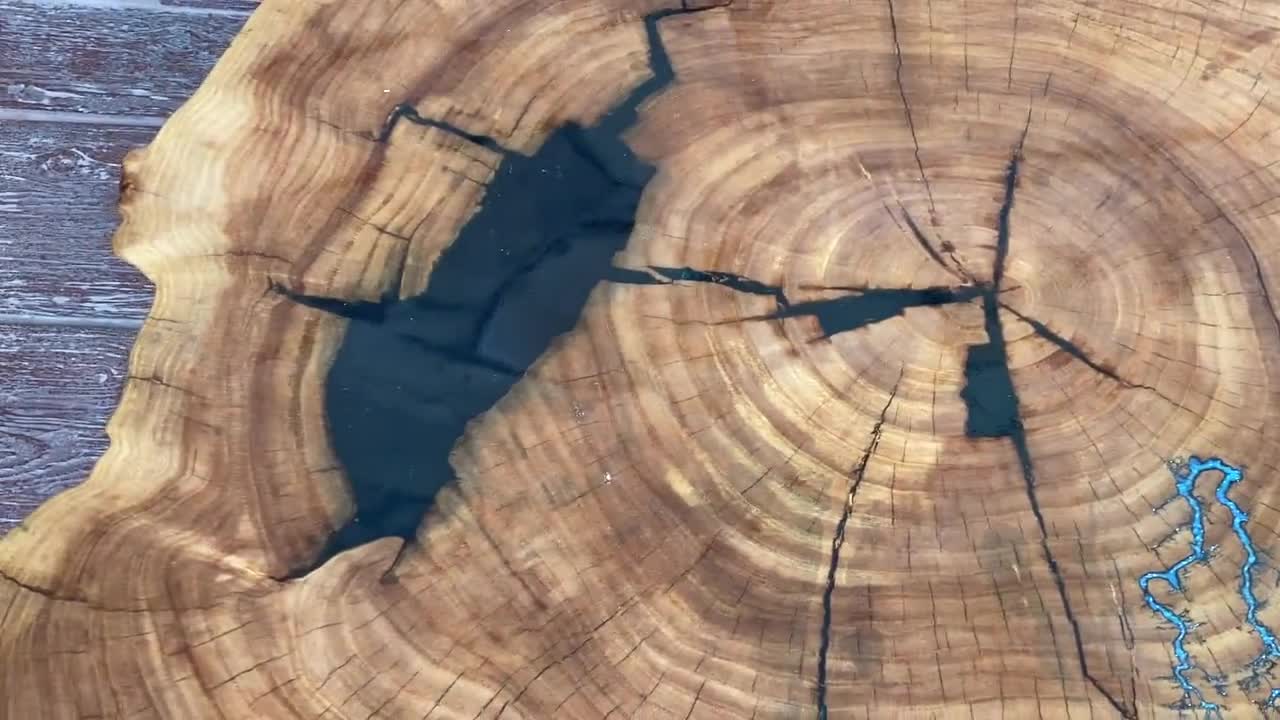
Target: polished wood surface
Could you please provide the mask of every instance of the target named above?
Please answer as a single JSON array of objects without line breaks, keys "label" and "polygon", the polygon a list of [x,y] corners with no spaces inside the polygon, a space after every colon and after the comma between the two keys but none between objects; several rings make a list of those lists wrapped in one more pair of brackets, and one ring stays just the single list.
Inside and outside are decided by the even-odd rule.
[{"label": "polished wood surface", "polygon": [[[677,82],[644,106],[626,141],[655,168],[619,268],[691,268],[668,283],[598,285],[578,321],[494,408],[474,421],[451,457],[459,479],[443,490],[409,546],[392,537],[354,548],[310,570],[329,536],[357,511],[329,437],[323,386],[349,322],[280,293],[373,302],[397,283],[404,298],[428,288],[434,263],[481,205],[500,158],[455,130],[386,121],[397,104],[528,155],[567,120],[590,125],[650,74],[643,18],[663,1],[305,3],[267,0],[202,85],[147,148],[124,159],[116,252],[155,283],[156,297],[134,345],[107,452],[84,484],[52,499],[0,543],[0,697],[8,717],[678,717],[1173,717],[1181,711],[1258,717],[1268,710],[1274,567],[1280,325],[1272,299],[1277,276],[1272,85],[1280,3],[1257,0],[1229,9],[1181,3],[747,2],[661,21]],[[742,290],[746,278],[784,290],[793,309],[843,293],[945,287],[949,293],[835,332],[820,315],[779,311],[776,296]],[[1014,417],[985,417],[975,347],[995,348],[1013,390]],[[1171,460],[1215,456],[1247,472],[1234,486],[1206,476],[1193,495],[1180,495]],[[1183,594],[1140,579],[1196,554],[1201,506],[1206,553],[1178,576]],[[1183,645],[1160,606],[1196,623]]]}]

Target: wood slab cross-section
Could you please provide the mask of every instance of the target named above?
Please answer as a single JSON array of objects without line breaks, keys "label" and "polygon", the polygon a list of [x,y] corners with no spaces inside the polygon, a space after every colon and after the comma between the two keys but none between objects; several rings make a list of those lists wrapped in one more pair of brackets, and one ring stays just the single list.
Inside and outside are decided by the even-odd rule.
[{"label": "wood slab cross-section", "polygon": [[108,449],[83,485],[53,498],[0,541],[0,716],[8,718],[447,718],[1262,717],[1280,710],[1279,567],[1280,253],[1277,195],[1280,0],[1244,3],[845,0],[319,1],[266,0],[198,91],[124,167],[115,251],[156,284],[156,300],[134,346]]}]

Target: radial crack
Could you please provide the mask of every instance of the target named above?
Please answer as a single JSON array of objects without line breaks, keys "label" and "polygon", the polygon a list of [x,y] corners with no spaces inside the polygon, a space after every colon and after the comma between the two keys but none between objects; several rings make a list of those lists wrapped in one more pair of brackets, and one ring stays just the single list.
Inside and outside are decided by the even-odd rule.
[{"label": "radial crack", "polygon": [[[914,307],[931,307],[969,302],[984,296],[985,287],[963,285],[958,287],[934,286],[919,288],[878,288],[863,286],[801,286],[807,289],[848,292],[841,297],[792,303],[780,286],[770,285],[748,277],[724,272],[699,270],[687,267],[681,268],[650,266],[650,270],[669,282],[695,282],[721,285],[737,292],[774,298],[778,306],[775,312],[706,324],[718,325],[767,320],[776,320],[807,316],[815,316],[823,333],[814,340],[828,339],[837,334],[856,330],[904,314],[906,309]],[[615,269],[612,280],[634,284],[666,284],[662,281],[634,270]]]},{"label": "radial crack", "polygon": [[943,247],[954,266],[948,265],[943,258],[939,250],[935,248],[913,217],[901,202],[898,202],[899,208],[903,215],[914,238],[934,262],[951,274],[956,276],[969,283],[976,283],[973,276],[964,266],[956,255],[954,247],[944,242]]},{"label": "radial crack", "polygon": [[939,252],[924,234],[910,213],[903,204],[899,203],[899,208],[911,231],[912,236],[931,259],[938,265],[949,272],[954,272],[953,268],[947,264]]},{"label": "radial crack", "polygon": [[827,339],[837,334],[857,330],[904,314],[907,309],[915,307],[932,307],[969,302],[982,296],[983,288],[962,286],[958,288],[935,286],[922,288],[876,288],[854,289],[850,294],[837,298],[796,303],[771,315],[747,319],[780,319],[804,316],[814,316],[824,333],[817,339]]},{"label": "radial crack", "polygon": [[1039,544],[1058,593],[1065,617],[1071,627],[1080,673],[1124,718],[1136,718],[1136,711],[1117,699],[1090,671],[1084,650],[1082,629],[1073,609],[1060,566],[1050,544],[1047,526],[1038,497],[1034,467],[1016,388],[1013,383],[1008,360],[1008,349],[999,312],[1001,305],[999,298],[1009,251],[1011,215],[1019,178],[1020,163],[1030,121],[1029,112],[1027,124],[1012,152],[1005,174],[1005,195],[998,215],[997,244],[992,283],[982,286],[984,326],[988,339],[987,343],[970,347],[965,364],[966,383],[961,394],[967,406],[966,432],[971,437],[1006,437],[1010,439],[1017,455],[1028,503],[1039,531]]},{"label": "radial crack", "polygon": [[899,376],[871,432],[869,441],[861,457],[850,473],[852,479],[841,516],[832,541],[831,557],[823,599],[823,615],[818,662],[817,694],[818,720],[828,720],[828,709],[826,701],[827,689],[827,659],[830,646],[830,636],[832,620],[832,604],[840,553],[844,543],[847,524],[852,512],[857,492],[864,477],[866,468],[879,443],[889,409],[897,395],[905,369],[900,369]]},{"label": "radial crack", "polygon": [[1029,110],[1026,124],[1012,153],[1006,169],[1004,199],[998,214],[996,255],[992,278],[993,289],[998,293],[1002,282],[1009,252],[1011,216],[1016,192],[1018,186],[1020,166],[1025,142],[1029,130],[1030,116]]},{"label": "radial crack", "polygon": [[1083,643],[1083,633],[1078,619],[1074,611],[1060,566],[1050,545],[1047,527],[1037,495],[1035,473],[1025,431],[1020,419],[1011,439],[1015,447],[1022,472],[1026,494],[1040,533],[1039,543],[1062,604],[1065,616],[1071,629],[1080,672],[1124,718],[1137,718],[1136,710],[1130,708],[1114,695],[1093,675],[1088,666]]},{"label": "radial crack", "polygon": [[1007,304],[1001,303],[1000,306],[1031,327],[1036,335],[1056,346],[1097,373],[1129,389],[1139,389],[1149,391],[1173,405],[1178,405],[1154,386],[1133,382],[1121,376],[1113,370],[1094,361],[1077,345],[1054,331],[1045,324],[1016,310]]},{"label": "radial crack", "polygon": [[887,0],[889,11],[896,65],[895,70],[896,83],[904,109],[910,133],[912,137],[914,150],[914,157],[929,200],[931,216],[936,214],[936,209],[930,183],[924,169],[920,153],[920,148],[910,104],[906,94],[902,78],[903,64],[903,58],[896,19],[896,15],[893,0]]},{"label": "radial crack", "polygon": [[740,275],[724,272],[699,270],[688,267],[678,267],[650,266],[650,270],[671,282],[692,282],[717,284],[738,292],[749,294],[773,297],[780,308],[787,308],[791,304],[780,286],[771,285]]},{"label": "radial crack", "polygon": [[834,290],[851,289],[849,294],[832,299],[809,301],[794,304],[773,313],[736,318],[707,324],[724,325],[746,322],[777,320],[808,316],[816,318],[823,333],[811,341],[827,340],[837,334],[858,330],[904,314],[907,309],[917,307],[932,307],[969,302],[981,296],[984,291],[980,288],[963,286],[958,288],[936,286],[923,288],[821,288]]}]

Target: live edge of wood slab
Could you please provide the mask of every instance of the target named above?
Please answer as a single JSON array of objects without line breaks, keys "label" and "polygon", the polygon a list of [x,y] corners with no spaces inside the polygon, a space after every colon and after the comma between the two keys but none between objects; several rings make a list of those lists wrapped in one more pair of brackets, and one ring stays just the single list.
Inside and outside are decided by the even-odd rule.
[{"label": "live edge of wood slab", "polygon": [[[1271,710],[1276,536],[1280,328],[1270,294],[1277,285],[1275,54],[1280,1],[1256,0],[1232,9],[1186,3],[755,1],[663,19],[660,32],[677,79],[644,104],[625,140],[657,173],[645,188],[619,269],[662,268],[651,283],[601,282],[573,331],[558,339],[499,404],[471,423],[451,459],[458,478],[442,490],[409,547],[390,536],[323,559],[326,542],[357,510],[325,417],[325,386],[349,321],[298,299],[316,296],[374,303],[398,283],[400,298],[421,295],[436,261],[469,221],[502,166],[477,137],[530,156],[565,122],[592,125],[651,75],[644,16],[670,6],[661,0],[266,2],[256,12],[196,95],[125,165],[116,252],[155,282],[157,299],[137,339],[107,452],[84,484],[51,500],[0,542],[0,706],[6,718],[901,717],[1162,717],[1184,712],[1252,717]],[[827,287],[886,304],[836,318]],[[402,102],[431,124],[387,121]],[[993,406],[982,382],[1005,393]]]}]

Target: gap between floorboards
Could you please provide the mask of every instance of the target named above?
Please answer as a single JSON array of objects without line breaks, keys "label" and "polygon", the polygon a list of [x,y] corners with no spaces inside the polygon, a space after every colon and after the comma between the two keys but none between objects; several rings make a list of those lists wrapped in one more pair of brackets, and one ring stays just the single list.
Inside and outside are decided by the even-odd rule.
[{"label": "gap between floorboards", "polygon": [[83,317],[67,316],[63,317],[13,314],[0,314],[0,325],[96,328],[121,329],[129,329],[136,330],[142,327],[143,321],[139,319]]}]

